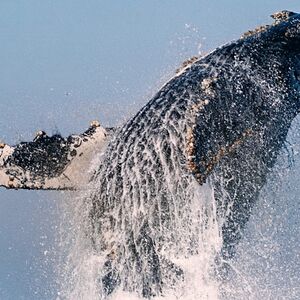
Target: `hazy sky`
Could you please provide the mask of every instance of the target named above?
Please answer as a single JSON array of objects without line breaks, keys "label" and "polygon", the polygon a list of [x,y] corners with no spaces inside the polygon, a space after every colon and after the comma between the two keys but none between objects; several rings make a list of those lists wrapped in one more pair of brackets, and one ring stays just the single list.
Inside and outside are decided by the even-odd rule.
[{"label": "hazy sky", "polygon": [[[113,125],[121,121],[147,101],[163,82],[169,78],[184,59],[200,52],[204,53],[225,42],[237,38],[245,31],[261,24],[271,22],[269,14],[284,9],[300,11],[299,1],[285,0],[254,0],[250,1],[232,0],[180,0],[124,0],[120,1],[72,0],[0,0],[0,112],[0,138],[13,144],[20,140],[32,138],[37,129],[43,129],[50,133],[58,130],[64,134],[83,132],[92,119],[99,119],[105,124]],[[52,279],[51,263],[48,271],[39,266],[39,261],[44,259],[43,253],[51,242],[55,228],[55,207],[55,194],[18,191],[10,191],[0,190],[0,299],[53,299],[51,295],[44,295]],[[45,234],[48,238],[45,243]]]}]

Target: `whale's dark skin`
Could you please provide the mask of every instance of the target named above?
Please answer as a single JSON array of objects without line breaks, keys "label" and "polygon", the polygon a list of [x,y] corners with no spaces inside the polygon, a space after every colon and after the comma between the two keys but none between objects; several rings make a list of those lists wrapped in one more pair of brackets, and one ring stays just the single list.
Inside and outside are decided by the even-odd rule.
[{"label": "whale's dark skin", "polygon": [[[292,122],[300,109],[300,15],[288,12],[274,15],[275,23],[247,33],[240,39],[217,49],[208,55],[195,61],[167,83],[140,111],[121,128],[109,145],[102,163],[95,178],[97,188],[92,194],[93,209],[90,214],[94,230],[94,249],[108,254],[107,268],[102,280],[102,288],[110,294],[118,284],[125,290],[136,290],[142,286],[141,294],[147,298],[163,293],[164,284],[174,277],[185,278],[181,270],[163,257],[161,249],[175,249],[172,253],[194,254],[192,246],[182,250],[179,245],[197,242],[192,235],[178,237],[177,230],[183,227],[188,230],[188,215],[183,213],[183,219],[172,219],[177,210],[184,212],[191,202],[190,195],[187,191],[190,185],[197,181],[200,186],[208,180],[214,188],[217,204],[217,214],[222,222],[223,246],[220,255],[226,260],[233,257],[235,247],[240,238],[261,190],[284,142]],[[140,273],[140,279],[130,278],[132,273]],[[108,239],[107,232],[113,232]],[[168,183],[165,178],[172,178]],[[124,283],[120,278],[127,278]]]}]

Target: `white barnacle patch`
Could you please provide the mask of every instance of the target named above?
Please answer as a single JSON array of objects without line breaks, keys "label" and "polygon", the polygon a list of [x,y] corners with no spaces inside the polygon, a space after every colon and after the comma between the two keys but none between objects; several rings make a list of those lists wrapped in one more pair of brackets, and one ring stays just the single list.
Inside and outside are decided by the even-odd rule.
[{"label": "white barnacle patch", "polygon": [[250,30],[244,33],[241,37],[241,39],[242,39],[253,36],[260,33],[265,32],[273,25],[262,25],[264,26],[260,26],[254,29],[255,30]]},{"label": "white barnacle patch", "polygon": [[208,95],[213,96],[215,95],[214,86],[215,86],[216,78],[214,77],[208,77],[210,78],[206,78],[202,80],[201,85],[200,85],[202,90]]},{"label": "white barnacle patch", "polygon": [[90,127],[95,128],[100,127],[100,122],[96,120],[94,120],[90,123]]},{"label": "white barnacle patch", "polygon": [[8,187],[11,188],[15,188],[14,182],[10,180],[9,182],[8,180]]},{"label": "white barnacle patch", "polygon": [[203,108],[204,109],[205,106],[209,104],[209,100],[207,99],[200,101],[191,106],[192,110],[191,112],[193,117],[192,116],[193,120]]},{"label": "white barnacle patch", "polygon": [[41,130],[40,130],[36,132],[35,136],[36,137],[32,140],[35,141],[43,137],[47,136],[46,132],[45,132]]},{"label": "white barnacle patch", "polygon": [[3,166],[4,165],[4,161],[14,152],[14,148],[9,146],[9,145],[2,143],[1,142],[0,153],[0,166]]},{"label": "white barnacle patch", "polygon": [[290,11],[284,10],[279,12],[278,12],[271,15],[271,17],[275,20],[275,24],[277,24],[283,21],[286,21],[291,17],[295,15],[295,13]]},{"label": "white barnacle patch", "polygon": [[184,61],[180,67],[176,70],[176,75],[179,75],[188,68],[195,62],[200,58],[198,56],[194,56]]}]

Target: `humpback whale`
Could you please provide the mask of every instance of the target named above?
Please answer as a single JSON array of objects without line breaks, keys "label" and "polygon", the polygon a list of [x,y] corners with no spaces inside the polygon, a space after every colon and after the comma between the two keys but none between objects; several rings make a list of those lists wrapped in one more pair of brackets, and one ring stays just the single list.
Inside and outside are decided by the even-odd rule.
[{"label": "humpback whale", "polygon": [[83,135],[72,135],[66,139],[58,135],[50,137],[40,131],[33,142],[25,142],[13,147],[5,144],[0,144],[0,184],[8,188],[49,189],[77,189],[89,180],[80,176],[95,154],[102,153],[98,168],[89,176],[94,188],[86,193],[92,204],[89,216],[91,224],[90,238],[96,252],[106,257],[99,280],[99,291],[105,295],[112,293],[119,287],[127,291],[134,291],[147,298],[163,294],[164,289],[184,280],[184,271],[175,262],[177,257],[197,255],[197,245],[201,242],[194,220],[205,223],[205,213],[201,215],[188,209],[196,197],[195,188],[209,183],[214,191],[217,215],[223,242],[219,255],[224,262],[231,259],[255,204],[280,151],[284,143],[289,129],[300,108],[300,14],[286,11],[273,14],[274,24],[262,26],[243,34],[241,38],[218,48],[205,56],[191,59],[169,80],[137,114],[118,129],[105,129],[95,121]]}]

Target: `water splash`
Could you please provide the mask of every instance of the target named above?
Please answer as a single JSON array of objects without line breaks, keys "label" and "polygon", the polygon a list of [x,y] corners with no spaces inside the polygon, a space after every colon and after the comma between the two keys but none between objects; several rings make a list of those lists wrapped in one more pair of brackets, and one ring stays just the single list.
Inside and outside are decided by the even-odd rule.
[{"label": "water splash", "polygon": [[[190,257],[172,258],[173,262],[184,270],[185,276],[184,282],[180,282],[176,288],[171,288],[165,292],[163,296],[154,298],[160,300],[165,299],[170,300],[181,299],[188,300],[205,299],[209,300],[222,299],[266,299],[296,299],[300,296],[299,284],[300,280],[295,259],[297,255],[296,250],[298,231],[287,232],[294,227],[289,224],[291,216],[296,220],[298,194],[296,184],[298,176],[297,169],[299,159],[297,154],[299,149],[294,145],[300,142],[294,133],[292,137],[296,161],[296,165],[289,169],[289,155],[282,153],[268,183],[263,191],[238,250],[237,257],[231,262],[232,274],[230,280],[221,283],[215,280],[212,274],[215,255],[222,246],[220,227],[216,219],[216,210],[212,186],[208,183],[202,187],[195,184],[192,188],[194,195],[190,209],[194,216],[201,216],[201,228],[198,232],[198,253]],[[89,215],[92,205],[90,195],[91,191],[86,191],[76,196],[66,193],[63,205],[65,221],[62,225],[62,235],[61,246],[66,256],[63,263],[59,265],[61,274],[60,283],[61,289],[57,299],[104,299],[99,287],[99,275],[107,257],[96,252],[91,241],[91,234],[92,230]],[[135,292],[125,292],[119,289],[108,298],[112,300],[143,299]],[[89,190],[95,189],[92,183]],[[195,224],[200,224],[195,217]]]},{"label": "water splash", "polygon": [[[196,182],[192,187],[194,195],[191,202],[190,211],[194,223],[189,228],[197,233],[197,248],[193,249],[193,255],[188,255],[186,248],[184,255],[176,255],[169,252],[165,249],[164,253],[171,261],[182,269],[184,273],[184,280],[176,282],[176,287],[169,282],[170,286],[165,288],[163,295],[154,299],[184,299],[188,300],[197,299],[218,299],[218,282],[215,281],[212,275],[215,256],[222,246],[222,240],[220,234],[219,226],[216,220],[216,210],[212,186],[209,183],[200,188]],[[63,203],[65,214],[65,221],[62,225],[63,232],[62,233],[61,247],[66,256],[64,262],[58,267],[62,270],[61,287],[61,291],[58,299],[106,299],[105,295],[101,293],[101,279],[102,269],[107,259],[106,255],[101,252],[96,252],[92,242],[91,235],[92,230],[89,215],[92,207],[92,203],[89,192],[84,192],[74,198],[73,195],[65,195],[66,198]],[[141,299],[141,297],[136,291],[124,292],[121,285],[118,290],[109,297],[109,299]],[[182,232],[181,230],[180,235],[190,235],[190,232]],[[135,272],[134,276],[138,277],[141,275]],[[93,183],[89,188],[93,191]],[[126,261],[127,257],[123,257],[123,261]]]}]

